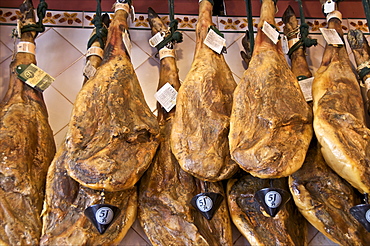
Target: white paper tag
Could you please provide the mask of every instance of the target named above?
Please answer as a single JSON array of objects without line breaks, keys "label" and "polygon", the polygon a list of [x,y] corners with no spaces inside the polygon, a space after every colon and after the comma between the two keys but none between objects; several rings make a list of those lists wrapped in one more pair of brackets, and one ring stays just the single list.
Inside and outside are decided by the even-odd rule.
[{"label": "white paper tag", "polygon": [[161,61],[163,58],[170,57],[174,57],[175,59],[175,50],[173,49],[169,49],[165,47],[159,50],[159,57]]},{"label": "white paper tag", "polygon": [[17,52],[20,53],[18,52],[26,53],[30,53],[35,55],[36,54],[35,51],[36,47],[34,43],[28,42],[26,42],[22,41],[17,44]]},{"label": "white paper tag", "polygon": [[87,61],[86,65],[84,67],[83,71],[83,75],[89,79],[93,77],[94,76],[96,72],[96,68],[91,65],[90,61]]},{"label": "white paper tag", "polygon": [[287,37],[284,35],[282,41],[282,49],[284,54],[288,54],[289,50]]},{"label": "white paper tag", "polygon": [[153,37],[149,39],[149,43],[151,47],[155,47],[161,42],[164,40],[164,34],[163,32],[159,32],[157,33],[153,36]]},{"label": "white paper tag", "polygon": [[335,10],[335,2],[332,0],[327,0],[324,5],[324,13],[326,14],[330,13]]},{"label": "white paper tag", "polygon": [[217,34],[214,30],[210,29],[209,30],[205,39],[203,43],[213,50],[219,54],[221,54],[222,51],[225,46],[226,48],[226,42],[224,38]]},{"label": "white paper tag", "polygon": [[329,45],[344,45],[343,41],[342,40],[339,35],[335,29],[332,29],[320,28],[320,30],[324,38]]},{"label": "white paper tag", "polygon": [[307,102],[312,101],[312,85],[314,78],[315,77],[311,77],[306,79],[298,81],[305,98],[305,99]]},{"label": "white paper tag", "polygon": [[279,39],[278,40],[279,36],[279,32],[271,26],[268,22],[264,21],[263,25],[262,30],[270,39],[275,44],[277,43]]},{"label": "white paper tag", "polygon": [[132,45],[130,40],[129,35],[126,29],[125,29],[123,33],[122,34],[122,38],[127,51],[128,51],[129,56],[131,57],[131,53]]},{"label": "white paper tag", "polygon": [[104,51],[102,48],[96,46],[92,46],[87,50],[86,57],[88,57],[94,55],[98,56],[102,59],[103,59],[103,55]]},{"label": "white paper tag", "polygon": [[155,97],[156,99],[167,112],[168,112],[176,105],[177,91],[168,83],[167,83],[162,87],[155,93]]}]

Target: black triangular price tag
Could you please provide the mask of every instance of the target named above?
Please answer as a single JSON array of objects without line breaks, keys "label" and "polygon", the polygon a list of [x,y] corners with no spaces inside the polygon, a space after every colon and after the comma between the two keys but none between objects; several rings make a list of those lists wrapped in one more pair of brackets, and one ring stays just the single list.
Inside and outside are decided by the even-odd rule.
[{"label": "black triangular price tag", "polygon": [[255,198],[258,202],[271,217],[275,217],[278,212],[282,209],[285,204],[285,203],[289,201],[291,197],[289,192],[285,190],[276,188],[265,188],[260,190],[255,193]]},{"label": "black triangular price tag", "polygon": [[206,219],[211,220],[216,212],[220,206],[224,198],[223,197],[220,193],[208,192],[204,192],[206,193],[202,193],[198,194],[192,198],[191,203]]},{"label": "black triangular price tag", "polygon": [[350,212],[355,219],[359,221],[368,232],[370,232],[370,204],[359,204],[361,205],[357,205],[351,208],[350,207]]},{"label": "black triangular price tag", "polygon": [[84,213],[86,217],[90,220],[95,227],[96,227],[100,234],[102,234],[105,232],[118,216],[120,213],[120,209],[117,207],[112,205],[106,204],[95,204],[85,209]]}]

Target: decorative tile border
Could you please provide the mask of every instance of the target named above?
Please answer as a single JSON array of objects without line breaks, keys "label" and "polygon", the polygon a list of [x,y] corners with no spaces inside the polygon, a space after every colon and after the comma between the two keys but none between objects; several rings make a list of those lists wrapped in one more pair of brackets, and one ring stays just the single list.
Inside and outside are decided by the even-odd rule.
[{"label": "decorative tile border", "polygon": [[[95,16],[95,12],[51,11],[47,11],[44,21],[45,26],[79,27],[82,28],[93,28],[93,24],[91,22]],[[223,16],[214,16],[213,21],[220,31],[225,32],[245,32],[248,28],[248,19],[245,17]],[[342,28],[345,34],[352,29],[359,29],[367,33],[369,31],[366,19],[343,19]],[[196,24],[198,19],[198,15],[175,15],[175,17],[178,21],[178,30],[195,30]],[[17,17],[20,14],[18,9],[0,8],[0,25],[16,25]],[[130,20],[130,28],[137,29],[150,29],[146,13],[136,13],[133,23]],[[326,19],[313,19],[307,18],[306,21],[308,23],[310,33],[320,33],[319,28],[328,26],[327,25]],[[284,25],[280,17],[275,19],[277,29],[282,33]],[[254,32],[256,32],[259,21],[259,17],[253,17]],[[169,16],[161,16],[162,19],[169,24]],[[112,18],[113,12],[108,13]]]}]

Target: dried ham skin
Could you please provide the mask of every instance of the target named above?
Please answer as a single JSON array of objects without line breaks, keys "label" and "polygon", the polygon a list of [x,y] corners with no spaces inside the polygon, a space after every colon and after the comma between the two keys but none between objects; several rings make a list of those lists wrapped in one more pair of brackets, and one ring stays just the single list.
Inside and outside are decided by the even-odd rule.
[{"label": "dried ham skin", "polygon": [[[327,44],[324,53],[321,65],[315,75],[312,91],[313,92],[314,130],[317,138],[321,146],[321,151],[326,162],[332,169],[362,193],[370,193],[370,130],[366,127],[364,110],[364,106],[358,81],[352,69],[348,55],[345,47],[335,47]],[[329,21],[328,28],[334,29],[341,35],[343,35],[339,19],[334,18]]]},{"label": "dried ham skin", "polygon": [[117,11],[110,25],[102,64],[97,70],[96,74],[84,86],[79,93],[75,102],[65,142],[67,153],[65,163],[68,174],[82,185],[92,189],[104,189],[108,191],[117,191],[132,188],[149,166],[158,146],[158,137],[159,129],[158,122],[146,103],[138,80],[122,39],[122,35],[127,27],[127,12]]},{"label": "dried ham skin", "polygon": [[[20,52],[15,55],[15,59],[10,63],[10,77],[9,88],[0,105],[0,245],[38,245],[41,232],[41,223],[40,216],[44,194],[44,190],[47,171],[55,153],[55,145],[52,131],[48,121],[48,115],[42,93],[32,88],[17,78],[16,67],[21,64],[36,64],[36,59],[34,54]],[[31,1],[25,1],[20,8],[20,20],[23,24],[28,23],[35,23],[34,9]],[[21,36],[21,41],[34,43],[35,32],[24,32]]]},{"label": "dried ham skin", "polygon": [[222,54],[218,54],[205,45],[203,42],[212,23],[212,4],[207,1],[201,1],[199,8],[199,17],[196,29],[196,49],[193,62],[191,68],[179,90],[176,104],[177,109],[173,124],[171,136],[171,148],[180,165],[183,169],[199,179],[213,182],[229,178],[238,170],[238,166],[230,157],[228,142],[229,125],[232,102],[232,95],[236,85],[230,69],[226,63]]},{"label": "dried ham skin", "polygon": [[242,169],[259,178],[276,178],[289,176],[302,166],[312,135],[312,113],[305,100],[296,78],[290,69],[282,52],[279,43],[276,45],[262,32],[261,27],[264,21],[274,25],[275,6],[272,0],[262,0],[261,19],[256,39],[256,43],[249,66],[235,90],[232,111],[230,119],[230,130],[229,139],[231,156],[239,165]]}]

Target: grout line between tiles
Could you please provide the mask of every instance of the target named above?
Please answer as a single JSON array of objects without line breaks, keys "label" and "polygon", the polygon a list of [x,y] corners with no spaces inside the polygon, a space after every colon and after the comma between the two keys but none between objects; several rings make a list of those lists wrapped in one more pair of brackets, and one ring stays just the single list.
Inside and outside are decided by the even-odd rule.
[{"label": "grout line between tiles", "polygon": [[68,127],[69,123],[68,123],[58,131],[52,135],[54,136],[54,137],[66,128]]},{"label": "grout line between tiles", "polygon": [[150,240],[145,238],[136,230],[134,229],[136,228],[131,227],[132,230],[136,233],[137,233],[137,235],[141,238],[147,243],[149,244],[147,245],[151,245],[152,244],[148,241],[146,240]]},{"label": "grout line between tiles", "polygon": [[308,243],[309,246],[310,244],[313,240],[319,233],[319,231],[316,231],[315,235],[314,235]]},{"label": "grout line between tiles", "polygon": [[83,55],[85,55],[85,53],[81,51],[79,50],[81,49],[79,49],[72,43],[67,39],[60,33],[57,31],[58,30],[53,28],[54,31],[66,41]]}]

